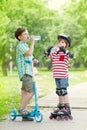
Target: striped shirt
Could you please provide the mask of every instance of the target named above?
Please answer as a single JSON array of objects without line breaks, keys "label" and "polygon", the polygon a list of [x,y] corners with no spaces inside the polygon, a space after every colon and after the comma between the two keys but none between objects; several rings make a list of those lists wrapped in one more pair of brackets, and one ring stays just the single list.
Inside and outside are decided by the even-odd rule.
[{"label": "striped shirt", "polygon": [[26,56],[25,54],[29,49],[28,45],[24,42],[20,41],[16,47],[16,65],[17,63],[18,74],[21,81],[23,79],[21,78],[25,75],[23,74],[29,74],[27,75],[33,76],[33,68],[32,57],[30,56]]},{"label": "striped shirt", "polygon": [[62,51],[59,51],[57,54],[57,49],[55,48],[53,48],[50,54],[50,58],[52,58],[52,63],[53,77],[56,78],[64,78],[68,77],[68,64],[69,56],[68,58],[67,54]]}]

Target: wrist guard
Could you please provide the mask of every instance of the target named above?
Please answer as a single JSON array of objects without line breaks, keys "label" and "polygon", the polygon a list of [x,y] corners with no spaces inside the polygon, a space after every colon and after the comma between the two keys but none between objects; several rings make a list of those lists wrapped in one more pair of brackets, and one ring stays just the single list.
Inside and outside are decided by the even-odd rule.
[{"label": "wrist guard", "polygon": [[72,52],[68,52],[67,54],[71,59],[75,56],[74,55]]}]

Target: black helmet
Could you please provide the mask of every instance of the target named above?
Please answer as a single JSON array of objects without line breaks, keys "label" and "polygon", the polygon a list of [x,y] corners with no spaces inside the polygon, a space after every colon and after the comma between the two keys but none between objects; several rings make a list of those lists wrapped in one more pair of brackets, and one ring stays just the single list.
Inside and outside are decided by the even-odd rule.
[{"label": "black helmet", "polygon": [[69,48],[71,45],[71,39],[69,35],[65,34],[59,34],[57,37],[57,39],[62,38],[62,39],[66,39],[69,44]]}]

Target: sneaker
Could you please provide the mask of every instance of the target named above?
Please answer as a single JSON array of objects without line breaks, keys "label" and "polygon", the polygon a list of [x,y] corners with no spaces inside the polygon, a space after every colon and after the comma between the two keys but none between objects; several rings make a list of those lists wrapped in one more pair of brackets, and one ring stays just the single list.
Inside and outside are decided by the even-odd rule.
[{"label": "sneaker", "polygon": [[29,113],[29,111],[25,109],[22,109],[18,110],[19,114],[26,115],[30,114]]},{"label": "sneaker", "polygon": [[33,121],[35,119],[27,117],[22,117],[22,121]]}]

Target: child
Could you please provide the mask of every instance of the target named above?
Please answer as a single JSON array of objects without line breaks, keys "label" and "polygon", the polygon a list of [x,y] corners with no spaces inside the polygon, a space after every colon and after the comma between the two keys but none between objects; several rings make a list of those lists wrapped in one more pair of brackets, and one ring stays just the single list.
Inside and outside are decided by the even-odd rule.
[{"label": "child", "polygon": [[[63,34],[59,34],[61,35],[58,35],[57,39],[59,43],[57,44],[59,45],[50,48],[50,52],[49,54],[47,53],[52,60],[52,64],[53,76],[55,80],[56,86],[56,94],[57,94],[59,98],[59,102],[57,106],[57,111],[55,111],[59,113],[59,111],[64,109],[65,110],[71,115],[71,113],[69,101],[67,87],[69,86],[68,79],[68,60],[71,58],[73,58],[73,53],[65,50],[67,49],[67,48],[71,46],[71,40],[70,36]],[[49,53],[49,48],[48,51]]]},{"label": "child", "polygon": [[[19,110],[20,114],[26,115],[29,114],[29,111],[26,109],[27,105],[33,96],[33,70],[33,56],[32,56],[33,54],[35,41],[34,43],[34,37],[32,36],[29,37],[29,33],[28,33],[27,29],[23,28],[18,28],[15,32],[15,36],[18,41],[19,41],[16,47],[16,61],[17,65],[18,73],[20,80],[21,82],[22,80],[22,85],[21,92],[22,100],[21,109]],[[33,121],[33,119],[31,118],[22,117],[24,118],[21,120],[26,121]],[[26,42],[30,39],[31,43],[30,48],[28,46]]]}]

